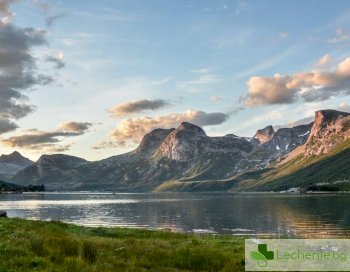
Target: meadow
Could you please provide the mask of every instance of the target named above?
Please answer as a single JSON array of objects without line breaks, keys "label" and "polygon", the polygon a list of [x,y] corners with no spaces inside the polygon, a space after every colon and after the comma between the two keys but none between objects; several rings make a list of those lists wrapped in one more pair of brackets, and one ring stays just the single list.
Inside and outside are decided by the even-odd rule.
[{"label": "meadow", "polygon": [[33,221],[20,219],[0,218],[0,272],[37,271],[76,271],[85,272],[96,271],[100,272],[107,271],[244,271],[244,238],[236,237],[220,235],[174,233],[169,230],[153,230],[122,228],[91,228],[56,222]]}]

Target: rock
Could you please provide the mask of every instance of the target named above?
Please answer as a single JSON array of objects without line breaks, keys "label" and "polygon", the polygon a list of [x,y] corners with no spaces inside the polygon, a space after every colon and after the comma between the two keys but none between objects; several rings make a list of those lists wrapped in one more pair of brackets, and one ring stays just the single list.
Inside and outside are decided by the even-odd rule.
[{"label": "rock", "polygon": [[315,116],[314,125],[310,134],[310,138],[315,137],[319,137],[323,135],[324,131],[328,129],[330,125],[334,124],[337,120],[341,119],[350,115],[350,113],[333,110],[321,110],[315,112]]},{"label": "rock", "polygon": [[254,138],[258,140],[260,144],[263,144],[270,140],[272,140],[271,139],[275,132],[272,126],[268,126],[263,129],[258,130],[255,135]]},{"label": "rock", "polygon": [[173,128],[171,129],[156,129],[145,135],[137,149],[134,151],[135,153],[142,152],[148,153],[150,154],[154,152],[160,145],[169,134],[174,130],[176,130]]},{"label": "rock", "polygon": [[288,153],[297,147],[305,144],[309,136],[313,123],[305,125],[300,125],[295,127],[289,128],[282,128],[278,130],[273,135],[269,141],[265,142],[262,146],[263,146],[271,150],[274,150],[280,154],[284,154]]},{"label": "rock", "polygon": [[221,153],[222,154],[234,153],[238,155],[241,151],[247,153],[251,151],[253,147],[251,143],[246,139],[232,134],[221,137],[211,137],[207,136],[203,129],[195,125],[185,122],[183,122],[178,128],[170,133],[159,147],[156,153],[158,157],[164,157],[178,161],[193,161],[201,157],[204,153],[214,155]]},{"label": "rock", "polygon": [[5,211],[1,211],[0,209],[0,217],[5,217],[6,219],[7,215],[7,212]]},{"label": "rock", "polygon": [[305,156],[313,155],[317,155],[316,156],[329,153],[336,148],[339,144],[345,140],[350,137],[350,113],[333,110],[323,110],[315,112],[315,120],[308,139],[305,145]]}]

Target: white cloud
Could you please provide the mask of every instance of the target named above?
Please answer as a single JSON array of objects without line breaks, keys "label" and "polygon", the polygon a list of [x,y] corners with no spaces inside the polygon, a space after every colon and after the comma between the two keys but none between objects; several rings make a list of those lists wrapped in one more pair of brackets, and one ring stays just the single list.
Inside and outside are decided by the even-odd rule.
[{"label": "white cloud", "polygon": [[347,102],[343,102],[339,104],[338,109],[338,110],[348,112],[350,112],[350,106]]}]

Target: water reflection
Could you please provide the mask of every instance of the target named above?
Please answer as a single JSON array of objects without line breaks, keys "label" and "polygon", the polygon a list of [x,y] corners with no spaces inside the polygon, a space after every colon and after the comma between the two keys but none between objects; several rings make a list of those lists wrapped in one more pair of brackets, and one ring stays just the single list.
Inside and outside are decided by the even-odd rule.
[{"label": "water reflection", "polygon": [[218,233],[252,235],[258,235],[271,234],[282,237],[350,237],[350,215],[346,208],[350,203],[350,197],[346,195],[295,195],[261,194],[209,193],[120,194],[105,193],[63,193],[8,195],[0,195],[0,210],[6,210],[11,217],[19,217],[46,220],[60,220],[66,222],[91,226],[115,226],[132,227],[163,228],[179,231],[202,233]]}]

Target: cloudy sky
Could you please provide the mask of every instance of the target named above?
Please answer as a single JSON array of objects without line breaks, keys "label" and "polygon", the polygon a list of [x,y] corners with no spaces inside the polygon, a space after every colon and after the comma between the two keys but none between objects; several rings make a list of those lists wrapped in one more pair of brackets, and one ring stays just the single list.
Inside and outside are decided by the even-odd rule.
[{"label": "cloudy sky", "polygon": [[0,153],[8,153],[17,150],[34,160],[44,153],[63,153],[96,160],[128,151],[135,147],[145,133],[157,127],[177,127],[181,121],[187,121],[203,126],[209,135],[222,135],[230,133],[251,137],[256,130],[267,125],[284,126],[309,122],[315,110],[330,108],[350,111],[350,4],[348,0],[319,1],[239,0],[201,1],[179,0],[146,1],[130,0],[73,1],[65,0],[0,0]]}]

